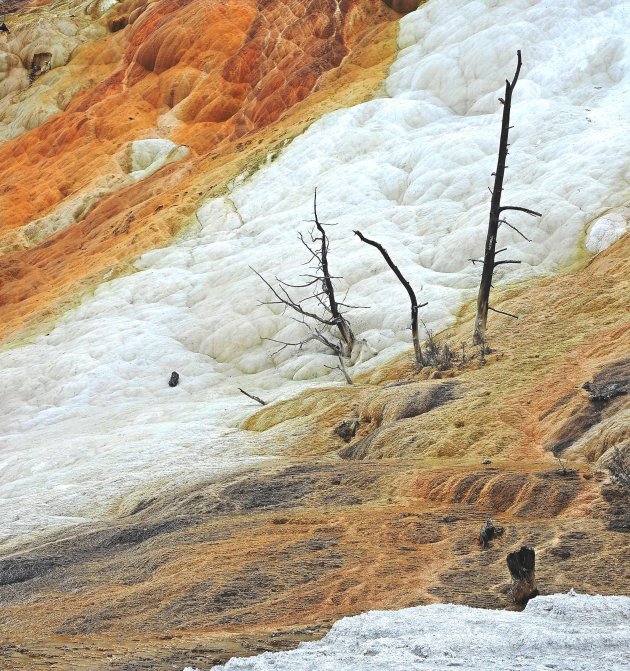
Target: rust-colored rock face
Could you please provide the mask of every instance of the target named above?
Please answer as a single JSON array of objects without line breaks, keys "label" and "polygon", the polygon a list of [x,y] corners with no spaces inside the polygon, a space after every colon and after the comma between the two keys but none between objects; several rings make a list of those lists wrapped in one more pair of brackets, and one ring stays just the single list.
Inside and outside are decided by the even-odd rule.
[{"label": "rust-colored rock face", "polygon": [[[5,97],[0,102],[5,141],[0,147],[0,254],[0,304],[3,308],[2,335],[17,338],[24,328],[42,321],[108,273],[117,272],[142,252],[165,243],[188,222],[202,196],[220,192],[226,182],[325,111],[367,98],[382,79],[395,49],[395,14],[378,0],[315,0],[304,2],[236,0],[164,1],[149,3],[127,0],[108,11],[105,3],[34,8],[7,16],[10,33],[0,46],[11,69]],[[128,157],[130,143],[143,138],[162,138],[189,147],[188,157],[136,183]]]}]

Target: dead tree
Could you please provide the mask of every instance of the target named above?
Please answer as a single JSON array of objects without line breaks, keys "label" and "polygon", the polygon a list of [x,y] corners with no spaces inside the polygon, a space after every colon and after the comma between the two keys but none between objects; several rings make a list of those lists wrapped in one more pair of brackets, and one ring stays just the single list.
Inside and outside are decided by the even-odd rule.
[{"label": "dead tree", "polygon": [[[269,338],[281,346],[276,353],[287,347],[296,347],[300,349],[310,341],[317,341],[329,349],[339,360],[339,368],[349,383],[351,382],[342,359],[351,355],[355,341],[355,337],[348,320],[344,315],[344,309],[355,307],[339,300],[336,295],[333,281],[340,278],[331,274],[329,266],[329,240],[324,227],[327,225],[319,220],[317,212],[317,191],[315,190],[313,205],[314,219],[314,227],[310,232],[308,241],[302,234],[298,234],[299,239],[311,256],[305,264],[312,264],[313,273],[303,275],[305,282],[301,284],[293,284],[283,281],[276,277],[277,286],[275,287],[253,268],[251,268],[272,292],[274,300],[264,302],[265,305],[281,305],[297,315],[294,319],[308,328],[308,335],[302,340],[295,342],[287,342]],[[295,298],[290,290],[310,289],[311,293],[302,299]]]},{"label": "dead tree", "polygon": [[510,552],[507,556],[507,565],[511,575],[512,580],[512,584],[510,592],[514,602],[519,605],[524,605],[532,598],[539,594],[536,584],[535,575],[535,551],[532,547],[522,546],[519,551]]},{"label": "dead tree", "polygon": [[367,238],[359,231],[354,230],[354,234],[358,236],[361,241],[378,249],[386,262],[403,286],[407,292],[411,303],[411,328],[416,362],[419,367],[424,367],[424,361],[419,334],[418,321],[418,310],[429,303],[418,304],[416,296],[414,291],[410,284],[402,274],[398,267],[394,264],[386,249],[379,243],[373,240]]},{"label": "dead tree", "polygon": [[[519,260],[506,259],[497,261],[495,256],[506,249],[496,250],[497,236],[500,226],[504,224],[529,241],[519,230],[505,219],[504,213],[510,211],[523,212],[532,216],[543,216],[535,211],[521,206],[501,206],[501,200],[509,144],[510,116],[513,91],[518,79],[522,63],[520,50],[517,50],[517,67],[512,82],[506,80],[505,97],[499,99],[503,106],[502,123],[496,171],[492,174],[495,178],[492,194],[482,273],[478,296],[476,317],[474,326],[473,339],[474,344],[481,344],[485,339],[488,310],[517,319],[516,315],[492,308],[489,304],[489,297],[495,268],[500,265],[511,264],[521,264]],[[470,260],[474,263],[481,263],[481,260]]]}]

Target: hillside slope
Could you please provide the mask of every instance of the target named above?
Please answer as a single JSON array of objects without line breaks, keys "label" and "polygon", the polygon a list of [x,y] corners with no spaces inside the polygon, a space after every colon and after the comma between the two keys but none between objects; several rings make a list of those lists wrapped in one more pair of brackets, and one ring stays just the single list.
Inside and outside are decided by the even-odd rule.
[{"label": "hillside slope", "polygon": [[[4,653],[16,669],[31,669],[34,662],[56,668],[100,669],[105,655],[110,669],[164,669],[191,664],[206,668],[233,655],[286,647],[319,634],[337,618],[371,609],[396,608],[438,601],[496,608],[508,607],[506,553],[526,542],[537,548],[539,588],[544,595],[576,589],[598,594],[628,594],[627,534],[629,527],[627,493],[611,484],[598,459],[613,445],[627,443],[630,433],[628,396],[613,398],[587,423],[576,421],[596,405],[582,385],[607,379],[628,379],[630,262],[629,235],[573,273],[505,289],[498,305],[521,316],[517,324],[498,317],[492,327],[494,350],[480,367],[478,356],[428,381],[415,374],[407,354],[352,387],[315,390],[263,410],[248,421],[248,430],[266,433],[284,449],[280,463],[182,488],[138,503],[137,510],[114,522],[82,526],[21,548],[0,562],[3,602]],[[484,551],[477,544],[478,528],[488,515],[506,531]],[[341,421],[359,418],[358,435],[349,444],[354,451],[333,431]],[[455,343],[473,328],[468,308],[449,337]],[[549,452],[562,434],[566,474]],[[447,396],[435,392],[447,384],[453,391]]]},{"label": "hillside slope", "polygon": [[[629,3],[619,0],[428,2],[399,20],[416,3],[403,1],[157,0],[1,1],[9,33],[0,33],[0,384],[5,391],[0,402],[0,656],[9,669],[157,670],[210,665],[322,636],[339,618],[367,611],[441,602],[510,609],[505,555],[525,542],[536,547],[541,594],[569,591],[628,595],[628,491],[610,479],[606,466],[614,449],[630,450],[630,296]],[[319,217],[329,225],[331,266],[359,342],[346,364],[355,384],[343,385],[335,357],[316,344],[281,348],[305,337],[305,327],[274,303],[259,276],[301,284],[309,260],[297,237],[308,233],[317,188]],[[539,209],[539,219],[513,219],[527,237],[503,226],[499,241],[523,262],[497,273],[492,304],[518,318],[490,315],[488,353],[470,345],[478,268],[469,262],[483,251],[504,78],[512,73],[517,47],[525,59],[513,106],[510,164],[504,202]],[[449,364],[417,371],[411,359],[408,297],[376,252],[356,240],[356,228],[385,244],[422,299],[425,325],[455,352]],[[479,527],[489,516],[506,531],[484,551],[477,545]],[[263,409],[241,395],[239,386],[270,401]]]}]

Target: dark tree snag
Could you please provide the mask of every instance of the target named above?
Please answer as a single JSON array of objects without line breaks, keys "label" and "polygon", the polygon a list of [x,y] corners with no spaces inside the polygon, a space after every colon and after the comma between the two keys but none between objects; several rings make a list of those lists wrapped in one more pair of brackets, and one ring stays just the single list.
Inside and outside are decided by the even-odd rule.
[{"label": "dark tree snag", "polygon": [[[310,242],[301,234],[297,235],[310,254],[307,264],[312,263],[313,273],[304,275],[305,281],[301,284],[293,284],[279,280],[276,276],[277,286],[275,287],[253,268],[252,269],[271,291],[275,299],[262,303],[268,305],[281,305],[298,314],[296,320],[308,329],[309,335],[299,342],[287,342],[271,339],[267,339],[282,345],[276,353],[287,347],[296,347],[300,349],[308,342],[317,341],[324,345],[337,357],[350,357],[356,339],[349,322],[343,315],[343,309],[355,307],[337,299],[333,282],[337,277],[331,275],[328,261],[329,241],[324,228],[325,224],[319,221],[317,213],[317,191],[315,190],[313,210],[315,228],[310,231]],[[291,290],[310,288],[312,293],[304,298],[298,300],[292,296]],[[336,328],[339,336],[339,342],[335,342],[326,332]],[[341,365],[340,369],[350,384],[345,366]]]},{"label": "dark tree snag", "polygon": [[318,219],[317,210],[317,189],[315,189],[313,202],[314,220],[317,229],[320,234],[320,240],[319,268],[322,274],[321,278],[323,290],[327,300],[327,306],[339,331],[341,338],[345,345],[345,355],[349,356],[352,351],[354,343],[354,335],[349,323],[343,316],[340,311],[338,302],[337,302],[328,263],[328,252],[329,242],[322,224]]},{"label": "dark tree snag", "polygon": [[535,551],[532,547],[522,546],[520,550],[509,553],[507,557],[507,565],[511,575],[512,583],[510,593],[514,602],[519,605],[524,605],[532,598],[539,594],[536,584],[535,577]]},{"label": "dark tree snag", "polygon": [[355,230],[354,233],[358,236],[361,241],[378,249],[386,262],[403,286],[407,292],[411,303],[411,328],[416,362],[419,367],[424,367],[424,362],[419,335],[418,320],[418,310],[429,303],[418,304],[416,296],[414,291],[410,284],[402,274],[399,269],[393,262],[386,249],[379,243],[367,238],[359,231]]},{"label": "dark tree snag", "polygon": [[490,518],[488,518],[485,524],[481,526],[479,537],[479,543],[483,550],[488,547],[490,541],[503,535],[504,531],[504,527],[496,527]]},{"label": "dark tree snag", "polygon": [[509,211],[519,211],[535,216],[542,216],[537,212],[526,207],[514,206],[501,206],[501,201],[509,142],[510,118],[512,94],[520,73],[522,63],[520,50],[517,50],[517,66],[512,82],[506,80],[505,97],[499,99],[503,106],[502,123],[497,164],[493,189],[490,190],[492,195],[482,274],[478,296],[476,316],[473,335],[473,344],[480,344],[485,338],[487,319],[489,307],[489,298],[494,270],[498,265],[519,263],[521,262],[512,260],[496,261],[496,247],[498,230],[501,224],[506,224],[524,238],[527,239],[521,232],[501,217],[502,213]]},{"label": "dark tree snag", "polygon": [[175,387],[178,385],[179,381],[179,374],[175,371],[173,371],[170,378],[168,383],[170,387]]},{"label": "dark tree snag", "polygon": [[254,395],[247,392],[241,388],[238,388],[239,391],[246,396],[253,400],[262,405],[266,405],[267,404],[265,401],[258,397]]}]

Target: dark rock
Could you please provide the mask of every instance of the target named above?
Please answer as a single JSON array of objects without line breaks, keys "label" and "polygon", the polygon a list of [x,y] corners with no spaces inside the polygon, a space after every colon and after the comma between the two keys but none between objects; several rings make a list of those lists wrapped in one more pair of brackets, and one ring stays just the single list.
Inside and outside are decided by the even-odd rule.
[{"label": "dark rock", "polygon": [[170,378],[169,383],[168,383],[170,387],[175,387],[178,385],[179,381],[179,374],[175,371],[173,371]]},{"label": "dark rock", "polygon": [[122,16],[111,20],[109,23],[109,28],[111,32],[116,32],[125,28],[128,24],[129,20],[129,16]]},{"label": "dark rock", "polygon": [[583,385],[583,387],[590,395],[592,401],[605,403],[618,396],[625,395],[627,394],[630,388],[630,380],[626,379],[624,380],[617,380],[602,384],[597,384],[588,382]]}]

